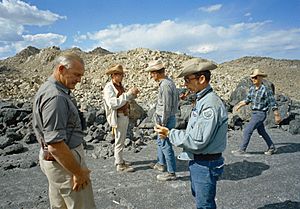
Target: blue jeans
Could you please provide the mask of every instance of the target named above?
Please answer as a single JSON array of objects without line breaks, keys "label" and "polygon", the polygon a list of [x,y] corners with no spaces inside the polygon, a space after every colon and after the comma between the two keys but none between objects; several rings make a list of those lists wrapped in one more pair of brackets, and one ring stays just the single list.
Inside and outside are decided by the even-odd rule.
[{"label": "blue jeans", "polygon": [[[167,171],[170,173],[175,173],[176,171],[176,163],[174,151],[172,147],[172,145],[169,140],[169,138],[164,139],[160,139],[159,135],[157,138],[157,146],[158,144],[157,155],[158,159],[157,160],[159,164],[168,166],[167,167]],[[167,128],[170,129],[174,128],[176,124],[176,118],[174,114],[173,116],[169,117],[169,118],[166,125]]]},{"label": "blue jeans", "polygon": [[265,141],[268,147],[269,148],[273,146],[275,146],[274,145],[270,137],[266,131],[263,123],[266,118],[267,114],[266,112],[260,111],[253,111],[252,114],[251,119],[245,128],[243,134],[243,141],[240,147],[240,150],[246,150],[249,143],[254,130],[257,129],[258,134],[262,136],[262,137]]},{"label": "blue jeans", "polygon": [[197,209],[216,209],[215,197],[216,195],[216,188],[218,177],[223,173],[224,167],[224,159],[225,158],[221,157],[217,160],[210,161],[198,160],[191,160],[189,163],[190,176],[192,195],[195,197]]}]

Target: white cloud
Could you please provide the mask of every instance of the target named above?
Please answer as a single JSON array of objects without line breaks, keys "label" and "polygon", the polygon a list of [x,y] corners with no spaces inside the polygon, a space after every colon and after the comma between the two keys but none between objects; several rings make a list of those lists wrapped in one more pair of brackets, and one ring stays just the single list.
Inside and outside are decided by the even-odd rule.
[{"label": "white cloud", "polygon": [[0,57],[5,57],[7,53],[7,48],[11,52],[15,51],[16,52],[30,45],[40,48],[47,47],[53,45],[59,45],[65,42],[66,37],[62,35],[50,33],[44,34],[39,34],[33,35],[29,34],[25,35],[26,26],[41,26],[48,25],[52,24],[60,19],[66,19],[66,17],[51,12],[47,10],[40,10],[35,6],[33,6],[25,2],[18,0],[3,0],[0,4],[0,42],[1,46],[0,53]]},{"label": "white cloud", "polygon": [[263,52],[267,54],[273,53],[275,48],[275,53],[279,53],[279,49],[284,50],[300,50],[300,34],[299,29],[276,31],[266,31],[266,25],[273,23],[269,21],[246,23],[242,22],[227,26],[214,26],[207,24],[188,23],[166,20],[156,24],[138,24],[123,26],[125,25],[111,25],[105,29],[94,32],[90,32],[80,36],[86,41],[91,41],[95,43],[93,47],[100,46],[110,51],[122,51],[140,47],[174,52],[185,53],[195,56],[206,56],[207,58],[220,59],[216,54],[226,54],[226,59],[232,59],[247,55],[255,55],[264,56]]},{"label": "white cloud", "polygon": [[66,40],[66,36],[60,35],[58,34],[49,33],[45,34],[27,35],[23,35],[23,37],[24,41],[18,42],[15,43],[14,46],[17,52],[25,48],[29,45],[39,48],[44,48],[50,46],[58,46],[65,42]]},{"label": "white cloud", "polygon": [[202,45],[195,46],[188,48],[189,51],[196,54],[200,53],[201,54],[205,54],[213,52],[217,50],[219,48],[213,44],[200,44]]},{"label": "white cloud", "polygon": [[243,16],[247,17],[251,16],[251,13],[247,13]]},{"label": "white cloud", "polygon": [[200,7],[199,10],[210,13],[213,12],[215,12],[221,9],[222,8],[222,4],[216,4],[214,5],[213,5],[205,7]]},{"label": "white cloud", "polygon": [[66,19],[66,17],[51,12],[47,10],[46,11],[40,10],[35,6],[33,6],[19,0],[3,0],[0,4],[0,16],[1,18],[9,20],[17,24],[24,25],[36,25],[40,26],[52,24],[54,22],[60,19]]}]

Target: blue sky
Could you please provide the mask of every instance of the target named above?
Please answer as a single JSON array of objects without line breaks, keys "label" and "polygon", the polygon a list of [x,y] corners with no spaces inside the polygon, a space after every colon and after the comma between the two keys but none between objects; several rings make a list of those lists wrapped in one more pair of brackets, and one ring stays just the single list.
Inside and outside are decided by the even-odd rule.
[{"label": "blue sky", "polygon": [[124,51],[140,47],[186,54],[213,60],[220,63],[246,56],[264,56],[285,59],[300,59],[300,0],[216,0],[85,0],[6,0],[1,0],[0,5],[0,59],[15,55],[16,53],[30,45],[39,48],[44,48],[55,45],[63,49],[78,47],[85,51],[89,51],[97,47],[101,47],[113,52]]}]

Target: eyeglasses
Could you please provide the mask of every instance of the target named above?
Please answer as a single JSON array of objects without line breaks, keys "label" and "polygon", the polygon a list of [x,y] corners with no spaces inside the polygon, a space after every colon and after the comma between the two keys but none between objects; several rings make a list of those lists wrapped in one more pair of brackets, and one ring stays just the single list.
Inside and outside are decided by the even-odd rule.
[{"label": "eyeglasses", "polygon": [[259,78],[256,76],[250,78],[253,80]]},{"label": "eyeglasses", "polygon": [[190,81],[194,79],[198,79],[200,77],[197,76],[192,77],[188,78],[189,77],[184,77],[184,79],[185,83],[189,83]]}]

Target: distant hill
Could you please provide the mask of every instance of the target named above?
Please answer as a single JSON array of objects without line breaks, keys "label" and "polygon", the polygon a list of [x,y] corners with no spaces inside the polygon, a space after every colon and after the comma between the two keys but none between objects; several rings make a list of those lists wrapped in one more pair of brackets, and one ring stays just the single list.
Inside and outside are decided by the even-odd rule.
[{"label": "distant hill", "polygon": [[[144,70],[150,60],[161,58],[166,65],[168,74],[174,79],[178,87],[182,86],[182,80],[175,77],[179,72],[182,62],[193,57],[185,55],[162,51],[157,51],[141,48],[116,53],[115,54],[99,47],[89,52],[85,52],[78,48],[72,48],[64,51],[72,51],[78,54],[84,59],[86,66],[86,71],[81,83],[74,92],[76,96],[82,104],[97,106],[101,105],[102,101],[102,90],[108,78],[104,73],[105,69],[115,64],[121,64],[130,71],[124,81],[125,85],[129,87],[135,85],[141,89],[141,94],[137,101],[150,103],[155,100],[156,96],[157,85]],[[250,75],[252,68],[260,68],[268,74],[268,79],[275,84],[276,92],[283,93],[296,100],[300,100],[300,60],[287,60],[275,59],[264,57],[242,57],[242,58],[219,64],[219,69],[213,71],[212,85],[216,91],[224,100],[228,100],[232,91],[235,89],[239,81],[244,77]],[[0,61],[0,81],[1,85],[0,96],[1,99],[19,100],[31,100],[39,86],[51,73],[53,61],[63,50],[55,46],[43,49],[38,49],[30,46],[20,52],[15,56]]]}]

